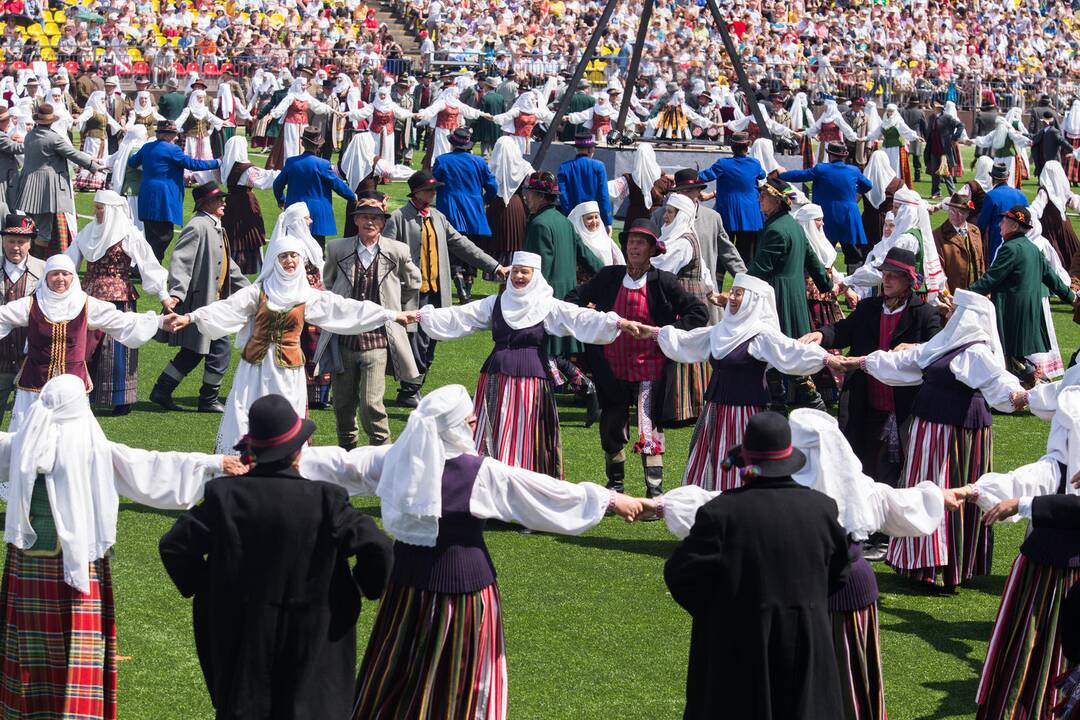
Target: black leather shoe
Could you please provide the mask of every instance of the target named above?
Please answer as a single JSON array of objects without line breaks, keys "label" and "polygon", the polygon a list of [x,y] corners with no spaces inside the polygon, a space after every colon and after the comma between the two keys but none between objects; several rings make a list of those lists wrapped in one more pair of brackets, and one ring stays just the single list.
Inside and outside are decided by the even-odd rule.
[{"label": "black leather shoe", "polygon": [[224,413],[225,409],[224,405],[220,402],[219,397],[220,385],[216,386],[210,385],[204,383],[200,390],[197,409],[202,413]]},{"label": "black leather shoe", "polygon": [[114,407],[112,412],[112,416],[116,417],[129,415],[131,411],[131,404],[125,404],[123,405],[118,405]]},{"label": "black leather shoe", "polygon": [[224,413],[225,407],[219,400],[215,399],[212,401],[200,401],[197,408],[199,413],[215,413],[219,414]]},{"label": "black leather shoe", "polygon": [[419,398],[418,394],[404,393],[399,392],[396,397],[395,404],[400,407],[409,408],[417,408],[419,403]]},{"label": "black leather shoe", "polygon": [[150,401],[158,405],[168,411],[181,411],[184,409],[176,403],[173,398],[171,392],[162,387],[155,385],[151,392],[149,397]]}]

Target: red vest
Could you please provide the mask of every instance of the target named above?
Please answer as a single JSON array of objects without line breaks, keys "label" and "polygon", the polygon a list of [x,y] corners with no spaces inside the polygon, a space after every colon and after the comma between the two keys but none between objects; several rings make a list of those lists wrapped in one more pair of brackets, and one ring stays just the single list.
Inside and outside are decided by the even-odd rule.
[{"label": "red vest", "polygon": [[373,113],[369,131],[376,135],[380,134],[384,130],[388,133],[394,133],[394,116],[393,112],[382,112],[375,110]]},{"label": "red vest", "polygon": [[35,298],[31,304],[27,329],[27,354],[16,382],[17,388],[38,392],[51,379],[61,374],[72,374],[82,379],[88,393],[92,388],[86,364],[87,348],[88,313],[86,304],[75,317],[68,321],[53,323],[44,315]]},{"label": "red vest", "polygon": [[821,143],[833,142],[841,142],[842,140],[840,131],[837,123],[827,122],[821,125],[818,136]]},{"label": "red vest", "polygon": [[446,107],[438,113],[436,121],[436,127],[446,129],[452,131],[458,127],[459,109]]},{"label": "red vest", "polygon": [[284,122],[289,123],[302,123],[306,125],[309,121],[308,110],[308,103],[305,101],[294,100],[287,109],[284,118]]},{"label": "red vest", "polygon": [[522,113],[514,118],[515,136],[528,138],[532,136],[533,130],[537,121],[537,116],[534,114],[528,114]]}]

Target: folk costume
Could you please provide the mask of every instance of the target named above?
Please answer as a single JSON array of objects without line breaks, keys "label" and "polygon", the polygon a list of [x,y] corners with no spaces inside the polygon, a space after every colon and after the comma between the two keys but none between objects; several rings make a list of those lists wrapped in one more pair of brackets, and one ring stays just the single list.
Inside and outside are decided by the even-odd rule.
[{"label": "folk costume", "polygon": [[[206,90],[196,89],[191,94],[185,108],[174,122],[184,137],[184,155],[197,160],[209,161],[215,158],[211,141],[211,134],[222,129],[226,122],[214,114],[206,104]],[[189,184],[199,184],[211,180],[211,174],[206,171],[195,171],[188,179]]]},{"label": "folk costume", "polygon": [[557,173],[560,208],[565,216],[575,207],[583,202],[592,200],[598,203],[603,224],[610,229],[613,225],[613,217],[606,169],[603,163],[589,156],[585,149],[594,146],[591,136],[579,137],[575,138],[575,146],[579,148],[576,157],[561,163]]},{"label": "folk costume", "polygon": [[308,78],[302,76],[294,80],[288,91],[269,112],[270,118],[281,122],[281,130],[275,141],[266,164],[266,169],[282,169],[287,160],[301,154],[302,150],[300,141],[302,132],[309,123],[310,113],[327,114],[332,112],[330,107],[312,96],[308,91]]},{"label": "folk costume", "polygon": [[143,233],[143,224],[138,215],[138,198],[142,177],[141,169],[128,167],[128,161],[147,141],[147,130],[143,125],[135,124],[126,131],[116,151],[109,159],[111,174],[108,188],[126,199],[128,214],[137,230]]},{"label": "folk costume", "polygon": [[590,107],[583,110],[565,115],[565,122],[580,126],[592,133],[594,140],[597,144],[606,144],[608,135],[612,130],[613,122],[618,116],[619,109],[611,104],[607,93],[602,93],[597,96],[594,104]]},{"label": "folk costume", "polygon": [[[650,143],[639,143],[635,149],[634,162],[631,172],[616,177],[608,182],[608,190],[613,210],[617,210],[625,200],[626,207],[622,215],[625,228],[629,228],[636,220],[649,218],[652,208],[662,205],[665,190],[670,189],[656,158],[655,151]],[[620,244],[625,244],[620,235]]]},{"label": "folk costume", "polygon": [[[103,91],[96,91],[91,94],[83,111],[75,120],[82,139],[81,151],[103,166],[109,154],[107,130],[121,131],[121,126],[107,111],[105,105],[106,98]],[[73,188],[78,191],[96,191],[106,185],[106,174],[87,168],[81,168],[73,181]]]},{"label": "folk costume", "polygon": [[[830,98],[825,100],[823,113],[803,132],[807,142],[815,137],[819,142],[816,161],[818,163],[826,161],[826,148],[831,143],[854,142],[858,136],[844,118],[837,105],[836,101]],[[804,164],[804,169],[811,167],[812,163]]]},{"label": "folk costume", "polygon": [[953,193],[955,186],[955,178],[963,176],[964,170],[963,163],[959,150],[958,142],[966,136],[966,129],[958,118],[955,104],[949,100],[939,112],[933,114],[927,122],[927,139],[924,156],[926,170],[931,176],[931,195],[937,197],[943,180],[948,192]]},{"label": "folk costume", "polygon": [[[214,130],[211,136],[211,146],[213,157],[222,158],[225,146],[234,136],[238,125],[252,119],[247,107],[234,96],[231,83],[222,80],[218,86],[216,97],[213,104],[213,114],[222,120],[223,124]],[[222,178],[223,182],[228,178]]]},{"label": "folk costume", "polygon": [[715,208],[722,218],[725,230],[734,236],[736,245],[744,262],[752,261],[758,234],[763,226],[762,214],[758,202],[758,183],[768,175],[759,161],[747,154],[745,141],[749,137],[744,134],[737,134],[732,137],[736,148],[741,147],[733,157],[720,158],[709,167],[699,172],[698,177],[703,183],[716,181],[716,199]]},{"label": "folk costume", "polygon": [[418,111],[419,121],[434,129],[424,161],[424,166],[430,168],[436,159],[452,149],[449,140],[451,132],[464,125],[464,121],[475,120],[481,116],[480,111],[465,104],[459,98],[459,89],[455,84],[444,89],[432,104]]},{"label": "folk costume", "polygon": [[[569,213],[568,218],[584,244],[605,266],[612,265],[625,265],[626,261],[622,251],[618,245],[614,242],[600,219],[599,205],[594,201],[587,201],[578,205]],[[590,230],[585,226],[584,217],[596,214],[598,226],[595,230]],[[582,280],[592,276],[589,275]]]},{"label": "folk costume", "polygon": [[329,161],[316,154],[322,137],[309,128],[305,133],[305,147],[303,153],[289,157],[272,185],[275,198],[280,206],[288,207],[301,202],[305,203],[312,217],[311,234],[321,238],[337,236],[337,227],[332,202],[332,195],[336,194],[347,200],[356,201],[356,195],[333,169]]},{"label": "folk costume", "polygon": [[[0,424],[9,407],[9,398],[17,390],[16,379],[26,355],[26,329],[17,329],[0,341]],[[2,276],[3,304],[14,302],[21,298],[33,295],[39,283],[44,281],[44,261],[29,255],[21,263],[16,264],[4,258],[0,262],[3,272]],[[34,235],[35,231],[30,220],[24,216],[8,215],[5,219],[4,234],[19,234]]]},{"label": "folk costume", "polygon": [[144,129],[145,137],[154,132],[158,122],[167,119],[159,113],[153,103],[151,94],[147,91],[141,91],[136,94],[134,103],[126,121],[126,132],[130,132],[136,125],[141,125]]},{"label": "folk costume", "polygon": [[374,102],[350,111],[349,118],[354,121],[368,120],[367,130],[373,142],[376,156],[391,167],[395,164],[395,122],[408,120],[412,118],[413,113],[397,104],[391,97],[391,87],[380,87],[376,92]]},{"label": "folk costume", "polygon": [[878,126],[867,133],[866,140],[869,144],[881,139],[883,150],[895,175],[909,188],[913,186],[911,169],[907,148],[909,144],[919,139],[919,135],[906,124],[895,104],[888,104]]},{"label": "folk costume", "polygon": [[995,164],[1004,164],[1008,169],[1008,176],[1007,181],[1010,186],[1018,188],[1019,182],[1018,175],[1021,171],[1017,168],[1023,166],[1023,159],[1019,166],[1017,162],[1018,154],[1031,145],[1031,140],[1020,130],[1014,127],[1008,118],[999,116],[996,120],[994,130],[987,134],[973,138],[972,142],[978,147],[988,149]]},{"label": "folk costume", "polygon": [[1023,192],[1009,185],[1007,181],[1007,167],[996,163],[990,172],[994,185],[986,194],[977,222],[983,236],[986,240],[987,262],[992,264],[1003,241],[1001,235],[1000,224],[1003,217],[1012,207],[1028,205],[1027,197]]},{"label": "folk costume", "polygon": [[[983,239],[979,227],[966,219],[958,225],[954,225],[951,219],[947,219],[933,231],[934,241],[948,286],[952,289],[968,289],[987,269]],[[970,217],[975,206],[965,193],[957,193],[944,203],[947,207],[952,207],[961,211],[966,217]]]},{"label": "folk costume", "polygon": [[500,190],[497,181],[485,159],[471,152],[473,144],[469,131],[459,129],[451,134],[450,142],[453,150],[438,157],[433,163],[431,173],[443,186],[436,195],[436,208],[445,216],[452,226],[475,243],[486,245],[481,240],[491,237],[492,232],[485,215],[484,204],[492,199]]},{"label": "folk costume", "polygon": [[[1063,119],[1061,130],[1065,139],[1072,147],[1074,152],[1080,148],[1080,99],[1074,99],[1068,111]],[[1069,182],[1074,184],[1080,181],[1080,162],[1073,153],[1063,153],[1061,159]]]},{"label": "folk costume", "polygon": [[228,195],[221,224],[230,240],[230,251],[233,259],[244,274],[255,274],[261,272],[263,247],[266,241],[266,230],[261,207],[254,190],[271,188],[280,171],[259,169],[248,159],[248,139],[243,136],[233,136],[226,141],[221,156],[220,174]]},{"label": "folk costume", "polygon": [[538,91],[530,90],[520,95],[509,109],[502,113],[493,116],[493,121],[501,126],[502,131],[517,145],[522,156],[526,156],[530,153],[532,136],[538,123],[550,123],[555,114],[547,108]]},{"label": "folk costume", "polygon": [[1033,217],[1039,221],[1042,231],[1042,236],[1047,239],[1059,257],[1065,268],[1071,267],[1073,255],[1080,253],[1080,243],[1070,221],[1067,216],[1067,209],[1080,210],[1080,196],[1072,192],[1069,180],[1061,163],[1056,160],[1051,160],[1043,164],[1039,177],[1039,188],[1029,207]]},{"label": "folk costume", "polygon": [[667,101],[656,114],[645,123],[646,129],[646,137],[654,137],[660,139],[669,139],[692,140],[691,124],[705,128],[712,126],[712,122],[707,118],[697,113],[685,103],[685,92],[679,89],[669,97]]},{"label": "folk costume", "polygon": [[484,250],[504,265],[508,264],[514,252],[520,250],[523,244],[527,219],[527,212],[522,196],[521,188],[526,178],[534,171],[532,165],[523,159],[521,149],[513,138],[504,136],[496,141],[490,160],[490,167],[498,186],[498,192],[487,205],[486,212],[488,223],[492,232],[490,244]]}]

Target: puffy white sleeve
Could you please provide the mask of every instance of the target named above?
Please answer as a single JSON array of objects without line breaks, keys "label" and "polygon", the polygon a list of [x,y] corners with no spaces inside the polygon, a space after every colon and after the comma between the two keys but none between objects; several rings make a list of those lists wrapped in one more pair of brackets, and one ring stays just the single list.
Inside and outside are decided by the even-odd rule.
[{"label": "puffy white sleeve", "polygon": [[984,135],[971,138],[973,145],[980,148],[989,148],[992,146],[993,132]]},{"label": "puffy white sleeve", "polygon": [[199,453],[164,452],[134,448],[118,443],[110,443],[112,454],[115,484],[118,493],[144,505],[160,509],[189,509],[202,498],[205,482],[223,474],[221,455],[211,455]]},{"label": "puffy white sleeve", "polygon": [[142,288],[147,292],[154,294],[159,300],[163,301],[169,298],[167,286],[168,273],[157,259],[142,233],[136,232],[123,239],[123,250],[134,262],[140,271]]},{"label": "puffy white sleeve", "polygon": [[19,299],[13,302],[0,305],[0,338],[7,337],[14,329],[27,326],[29,319],[29,314],[33,296],[31,295]]},{"label": "puffy white sleeve", "polygon": [[12,433],[4,432],[0,432],[0,500],[6,503],[8,500],[10,488],[9,476]]},{"label": "puffy white sleeve", "polygon": [[932,482],[924,481],[911,488],[897,489],[882,483],[872,482],[871,500],[878,520],[878,531],[893,537],[912,537],[928,535],[939,528],[944,518],[944,499],[940,488]]},{"label": "puffy white sleeve", "polygon": [[709,127],[713,125],[713,122],[708,118],[698,113],[688,106],[689,105],[683,104],[683,111],[689,121],[694,124],[700,127]]},{"label": "puffy white sleeve", "polygon": [[239,184],[258,189],[268,189],[272,188],[274,182],[281,170],[267,170],[253,166],[240,177]]},{"label": "puffy white sleeve", "polygon": [[[479,118],[483,113],[478,109],[465,104],[466,103],[459,103],[458,107],[460,118],[468,120],[473,120]],[[460,128],[462,125],[458,124]]]},{"label": "puffy white sleeve", "polygon": [[[270,117],[275,120],[281,118],[285,113],[293,101],[294,97],[292,93],[287,93],[282,99],[269,113]],[[180,123],[176,122],[179,128]]]},{"label": "puffy white sleeve", "polygon": [[688,535],[694,524],[697,512],[702,506],[719,495],[721,491],[708,491],[696,485],[685,485],[664,493],[661,499],[662,503],[662,516],[669,532],[679,539],[683,539]]},{"label": "puffy white sleeve", "polygon": [[483,462],[477,475],[470,500],[470,513],[477,517],[518,523],[535,530],[563,534],[579,534],[598,524],[604,518],[611,496],[611,491],[597,484],[587,482],[575,484],[512,466],[487,457]]},{"label": "puffy white sleeve", "polygon": [[149,311],[143,313],[119,311],[111,303],[98,300],[88,296],[88,325],[91,329],[100,330],[127,347],[136,348],[153,339],[160,327],[162,316]]},{"label": "puffy white sleeve", "polygon": [[225,122],[222,118],[212,113],[208,113],[205,117],[206,120],[210,125],[213,129],[218,130],[224,126]]},{"label": "puffy white sleeve", "polygon": [[586,344],[603,345],[612,343],[619,334],[618,322],[619,316],[613,312],[601,312],[562,301],[555,301],[551,310],[544,322],[545,333],[561,337],[571,336]]},{"label": "puffy white sleeve", "polygon": [[[1031,497],[1056,493],[1061,481],[1059,464],[1050,456],[1044,456],[1037,461],[1020,467],[1006,473],[993,472],[982,475],[975,483],[978,490],[976,501],[979,508],[985,512],[1001,501],[1014,498]],[[1009,521],[1018,521],[1019,517],[1015,516]]]},{"label": "puffy white sleeve", "polygon": [[349,110],[349,119],[356,122],[370,118],[373,114],[374,109],[372,105],[366,105],[362,107],[354,107]]},{"label": "puffy white sleeve", "polygon": [[1040,218],[1048,202],[1048,195],[1044,189],[1040,188],[1037,192],[1035,197],[1029,205],[1029,209],[1031,212],[1033,217]]},{"label": "puffy white sleeve", "polygon": [[922,384],[922,369],[917,362],[918,353],[922,346],[915,346],[901,351],[885,351],[879,350],[865,356],[864,363],[865,371],[871,376],[883,383],[892,386],[912,386]]},{"label": "puffy white sleeve", "polygon": [[564,117],[566,121],[571,124],[579,125],[584,123],[592,117],[592,107],[580,111],[571,113],[567,113]]},{"label": "puffy white sleeve", "polygon": [[320,115],[330,114],[334,111],[329,105],[312,96],[308,102],[308,109]]},{"label": "puffy white sleeve", "polygon": [[[667,252],[651,258],[651,264],[658,269],[667,271],[676,274],[684,268],[693,258],[693,249],[690,242],[676,244],[674,248],[669,248]],[[703,272],[703,275],[708,274]]]},{"label": "puffy white sleeve", "polygon": [[305,306],[305,320],[327,331],[342,335],[352,335],[373,330],[395,320],[397,313],[371,301],[362,301],[344,297],[328,291],[314,290]]},{"label": "puffy white sleeve", "polygon": [[1010,398],[1010,393],[1023,390],[1018,378],[996,363],[991,350],[985,344],[981,343],[969,347],[951,361],[950,368],[958,380],[972,388],[979,390],[989,405],[1002,412],[1012,413],[1015,409]]},{"label": "puffy white sleeve", "polygon": [[64,252],[63,254],[72,260],[77,272],[83,258],[77,242],[72,242]]},{"label": "puffy white sleeve", "polygon": [[466,336],[475,332],[491,328],[493,309],[497,296],[494,295],[462,305],[439,308],[425,306],[419,310],[419,325],[428,336],[436,340],[451,340]]},{"label": "puffy white sleeve", "polygon": [[629,184],[624,175],[618,175],[614,180],[609,180],[607,186],[610,199],[613,203],[621,201],[629,192]]},{"label": "puffy white sleeve", "polygon": [[859,287],[872,288],[877,287],[882,283],[883,277],[880,271],[867,262],[842,279],[842,283],[848,287]]},{"label": "puffy white sleeve", "polygon": [[1063,380],[1039,384],[1027,391],[1028,406],[1032,413],[1041,419],[1047,421],[1051,421],[1058,407],[1057,399],[1060,392],[1063,388]]},{"label": "puffy white sleeve", "polygon": [[329,482],[345,489],[350,496],[374,496],[380,479],[384,461],[392,445],[388,444],[380,446],[365,446],[356,448],[350,451],[334,446],[305,447],[301,453],[299,468],[300,473],[304,478]]},{"label": "puffy white sleeve", "polygon": [[257,311],[261,290],[259,283],[253,283],[228,297],[194,310],[189,314],[193,323],[198,327],[199,332],[207,336],[212,340],[239,332]]},{"label": "puffy white sleeve", "polygon": [[818,344],[804,344],[775,332],[758,333],[751,341],[748,350],[753,357],[767,363],[784,374],[798,376],[812,375],[822,369],[828,352]]},{"label": "puffy white sleeve", "polygon": [[661,351],[670,359],[676,362],[689,364],[708,360],[711,355],[711,327],[702,327],[691,330],[684,330],[669,325],[660,328],[657,340]]},{"label": "puffy white sleeve", "polygon": [[445,100],[439,99],[426,108],[420,110],[417,114],[422,121],[429,121],[445,108]]}]

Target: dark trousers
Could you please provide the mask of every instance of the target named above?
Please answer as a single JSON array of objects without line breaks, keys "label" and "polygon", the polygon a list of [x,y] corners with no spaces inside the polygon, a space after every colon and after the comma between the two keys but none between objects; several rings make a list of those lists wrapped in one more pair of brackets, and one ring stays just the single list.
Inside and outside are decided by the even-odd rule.
[{"label": "dark trousers", "polygon": [[[854,446],[865,473],[876,481],[895,487],[899,486],[903,461],[902,441],[906,438],[902,429],[896,428],[902,448],[897,456],[891,456],[889,443],[885,437],[886,428],[891,413],[871,409],[867,409],[865,416],[854,430],[857,436],[857,441]],[[853,431],[849,427],[848,432]]]},{"label": "dark trousers", "polygon": [[870,245],[857,245],[850,243],[841,242],[841,248],[844,254],[845,264],[849,271],[863,264],[865,257],[865,253],[869,251]]},{"label": "dark trousers", "polygon": [[[414,382],[399,382],[399,394],[413,395],[419,392],[434,361],[436,341],[425,334],[421,328],[417,327],[416,331],[409,333],[409,339],[415,362],[420,373],[419,379]],[[437,292],[420,292],[418,300],[418,308],[429,304],[435,307],[441,307],[441,294]]]},{"label": "dark trousers", "polygon": [[946,189],[950,195],[955,193],[955,183],[954,178],[950,175],[940,175],[936,173],[931,173],[931,195],[939,195],[942,182],[944,182]]},{"label": "dark trousers", "polygon": [[756,249],[756,243],[758,235],[758,231],[753,231],[742,230],[733,232],[735,246],[744,263],[748,266],[752,263]]},{"label": "dark trousers", "polygon": [[[601,446],[606,455],[608,464],[625,462],[625,448],[630,439],[630,431],[631,411],[636,405],[639,387],[639,382],[618,381],[622,395],[621,402],[614,403],[610,402],[601,407],[601,413],[599,421],[599,431]],[[661,467],[663,463],[662,455],[642,455],[644,466]],[[654,424],[658,430],[662,429],[654,417]]]},{"label": "dark trousers", "polygon": [[205,359],[203,379],[204,384],[215,386],[219,386],[223,377],[228,369],[230,359],[231,345],[229,336],[210,341],[209,352],[204,355],[185,347],[181,349],[165,369],[164,373],[172,377],[179,382],[197,367],[199,363]]},{"label": "dark trousers", "polygon": [[172,240],[173,236],[174,227],[172,223],[159,221],[143,220],[145,236],[155,255],[159,262],[162,262],[165,254]]}]

